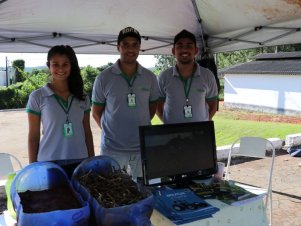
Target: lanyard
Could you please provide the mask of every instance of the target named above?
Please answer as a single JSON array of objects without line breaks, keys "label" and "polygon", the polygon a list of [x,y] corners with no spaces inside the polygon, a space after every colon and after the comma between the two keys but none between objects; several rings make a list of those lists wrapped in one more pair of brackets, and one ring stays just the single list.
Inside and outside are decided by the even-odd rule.
[{"label": "lanyard", "polygon": [[122,73],[122,76],[126,81],[128,85],[130,92],[132,92],[132,87],[135,81],[137,76],[136,75],[135,73],[130,79],[127,75],[126,75]]},{"label": "lanyard", "polygon": [[59,96],[55,95],[54,96],[56,99],[58,103],[61,107],[65,113],[66,115],[66,120],[67,124],[69,122],[69,118],[68,115],[69,117],[69,113],[74,97],[73,95],[70,102],[70,105],[68,101],[69,106],[68,104],[65,108],[65,106],[62,101],[62,100]]},{"label": "lanyard", "polygon": [[189,94],[191,87],[193,78],[193,74],[190,78],[186,79],[184,79],[183,76],[180,75],[181,80],[183,84],[184,91],[186,100],[186,104],[188,104],[189,100]]},{"label": "lanyard", "polygon": [[194,65],[193,71],[191,76],[187,79],[184,78],[180,73],[178,67],[177,69],[180,76],[180,78],[183,84],[185,96],[186,101],[186,105],[188,105],[189,99],[189,93],[191,88],[192,82],[194,75],[194,74],[196,70],[196,65]]}]

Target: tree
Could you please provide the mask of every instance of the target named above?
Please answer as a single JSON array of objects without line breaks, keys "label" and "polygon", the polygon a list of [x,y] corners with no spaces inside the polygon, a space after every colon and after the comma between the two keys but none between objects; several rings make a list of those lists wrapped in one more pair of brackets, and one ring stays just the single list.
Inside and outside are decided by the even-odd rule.
[{"label": "tree", "polygon": [[262,47],[244,50],[235,51],[231,52],[218,53],[217,56],[217,64],[219,69],[226,68],[236,64],[241,63],[247,62],[252,60],[254,56],[263,53],[273,53],[277,51],[280,52],[287,52],[300,51],[301,49],[301,44],[295,44],[293,45],[282,45],[278,46]]},{"label": "tree", "polygon": [[81,68],[81,74],[83,79],[84,87],[84,92],[88,95],[89,95],[91,99],[92,93],[93,85],[97,75],[98,75],[104,70],[113,65],[114,64],[110,62],[106,65],[104,65],[100,67],[95,68],[89,65],[86,67]]},{"label": "tree", "polygon": [[109,67],[113,65],[114,64],[110,62],[106,65],[104,65],[100,67],[97,67],[97,69],[101,72]]},{"label": "tree", "polygon": [[26,78],[23,76],[22,72],[24,72],[25,66],[25,61],[21,59],[19,59],[14,61],[13,61],[12,65],[16,70],[16,75],[15,73],[16,78],[16,82],[21,82],[25,81]]},{"label": "tree", "polygon": [[82,76],[83,80],[84,88],[84,92],[90,96],[91,98],[93,86],[96,76],[100,73],[99,69],[93,67],[89,65],[89,66],[82,68],[81,71]]},{"label": "tree", "polygon": [[220,53],[217,54],[217,61],[218,67],[219,69],[224,68],[226,68],[236,64],[241,63],[247,62],[252,60],[255,55],[265,52],[267,52],[267,50],[263,50],[262,48],[256,48],[254,49],[242,50],[230,52]]},{"label": "tree", "polygon": [[278,51],[281,52],[290,52],[297,51],[301,51],[301,44],[295,44],[293,45],[282,45],[278,46]]},{"label": "tree", "polygon": [[48,74],[50,77],[50,72],[48,68],[44,68],[40,69],[34,68],[33,70],[32,68],[31,75],[35,75],[41,73]]},{"label": "tree", "polygon": [[157,62],[155,66],[157,70],[158,69],[160,71],[166,70],[168,68],[175,65],[175,58],[171,55],[157,55],[153,56],[157,59]]}]

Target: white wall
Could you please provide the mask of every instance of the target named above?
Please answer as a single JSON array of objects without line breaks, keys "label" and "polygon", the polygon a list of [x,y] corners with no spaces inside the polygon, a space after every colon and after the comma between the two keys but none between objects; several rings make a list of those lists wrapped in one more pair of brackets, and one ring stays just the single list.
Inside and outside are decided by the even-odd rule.
[{"label": "white wall", "polygon": [[[14,83],[15,81],[15,72],[16,70],[12,67],[8,67],[8,76],[9,84],[8,84],[9,86],[11,82]],[[5,86],[7,85],[6,78],[6,71],[0,71],[0,86]]]},{"label": "white wall", "polygon": [[251,109],[260,109],[264,111],[281,112],[301,112],[301,75],[276,75],[236,74],[226,74],[224,78],[225,79],[224,88],[224,102],[226,106],[233,106]]},{"label": "white wall", "polygon": [[6,86],[6,72],[4,71],[0,71],[0,86]]}]

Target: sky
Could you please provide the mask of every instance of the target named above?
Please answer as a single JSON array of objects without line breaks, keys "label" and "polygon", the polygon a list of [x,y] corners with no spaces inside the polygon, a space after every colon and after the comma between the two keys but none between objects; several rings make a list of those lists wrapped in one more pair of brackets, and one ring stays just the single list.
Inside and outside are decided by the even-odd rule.
[{"label": "sky", "polygon": [[[8,66],[11,66],[12,62],[15,60],[19,59],[23,59],[25,62],[25,67],[46,66],[47,53],[0,53],[0,67],[5,67],[5,62],[6,56],[8,61]],[[82,67],[89,65],[95,67],[97,67],[108,64],[109,62],[114,63],[119,57],[119,55],[107,55],[87,54],[77,54],[78,62],[79,62],[79,66]],[[139,63],[143,66],[147,68],[151,68],[155,66],[156,62],[156,60],[153,55],[140,55],[138,58]]]}]

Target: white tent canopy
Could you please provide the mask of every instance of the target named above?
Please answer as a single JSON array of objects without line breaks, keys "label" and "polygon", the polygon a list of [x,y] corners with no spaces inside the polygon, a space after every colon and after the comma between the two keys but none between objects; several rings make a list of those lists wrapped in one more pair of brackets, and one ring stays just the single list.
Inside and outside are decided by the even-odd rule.
[{"label": "white tent canopy", "polygon": [[98,54],[117,54],[116,43],[118,32],[125,27],[131,26],[137,29],[143,37],[141,54],[170,54],[174,35],[183,29],[187,29],[196,35],[200,47],[204,47],[212,53],[266,46],[285,44],[292,44],[301,42],[300,28],[301,18],[301,1],[297,0],[25,0],[0,0],[0,52],[14,53],[12,52],[36,53],[47,52],[52,45],[67,44],[73,47],[77,53]]}]

